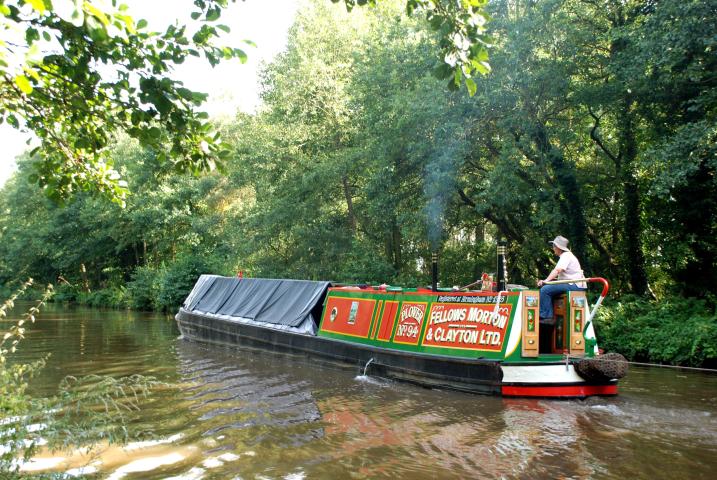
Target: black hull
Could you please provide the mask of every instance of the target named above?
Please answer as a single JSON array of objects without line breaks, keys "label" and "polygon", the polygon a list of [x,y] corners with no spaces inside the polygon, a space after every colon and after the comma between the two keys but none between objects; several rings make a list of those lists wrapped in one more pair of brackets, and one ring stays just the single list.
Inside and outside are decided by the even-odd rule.
[{"label": "black hull", "polygon": [[228,346],[242,346],[283,353],[300,353],[343,364],[352,365],[362,368],[370,361],[367,374],[414,383],[436,388],[443,388],[485,394],[500,395],[503,373],[499,362],[494,360],[464,359],[434,355],[421,355],[315,336],[301,334],[230,321],[188,312],[182,309],[175,317],[184,339]]}]

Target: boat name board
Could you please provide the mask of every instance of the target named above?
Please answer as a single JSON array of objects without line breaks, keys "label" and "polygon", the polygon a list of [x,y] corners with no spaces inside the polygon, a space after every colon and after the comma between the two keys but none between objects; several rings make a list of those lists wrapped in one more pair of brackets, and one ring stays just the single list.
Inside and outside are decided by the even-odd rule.
[{"label": "boat name board", "polygon": [[422,345],[427,346],[450,348],[501,351],[511,313],[511,304],[500,304],[496,312],[494,305],[473,305],[469,307],[443,303],[434,303],[431,308],[425,336]]},{"label": "boat name board", "polygon": [[397,343],[417,345],[427,306],[427,302],[404,302],[402,305],[399,321],[393,341]]}]

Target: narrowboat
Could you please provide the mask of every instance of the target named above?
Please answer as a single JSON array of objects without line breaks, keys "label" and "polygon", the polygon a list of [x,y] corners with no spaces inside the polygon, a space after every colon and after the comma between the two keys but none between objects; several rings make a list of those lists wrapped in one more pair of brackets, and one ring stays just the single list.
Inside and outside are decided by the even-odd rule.
[{"label": "narrowboat", "polygon": [[318,281],[225,277],[202,274],[177,314],[175,318],[184,339],[212,344],[257,348],[276,352],[305,354],[332,362],[354,365],[361,373],[434,387],[505,396],[565,398],[617,395],[617,381],[627,372],[627,361],[618,354],[602,354],[597,344],[593,319],[608,290],[608,282],[602,278],[585,278],[586,282],[603,286],[599,297],[591,308],[585,291],[572,291],[554,300],[555,326],[547,327],[539,323],[540,291],[508,284],[500,277],[501,263],[497,285],[481,281],[479,289],[437,289],[435,260],[433,286],[422,288],[358,285],[339,285]]}]

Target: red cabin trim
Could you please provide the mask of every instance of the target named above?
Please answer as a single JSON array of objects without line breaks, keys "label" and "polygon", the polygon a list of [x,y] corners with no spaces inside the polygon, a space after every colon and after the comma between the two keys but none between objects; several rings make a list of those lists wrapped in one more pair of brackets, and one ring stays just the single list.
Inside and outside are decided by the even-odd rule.
[{"label": "red cabin trim", "polygon": [[[456,291],[435,291],[428,289],[419,289],[415,291],[396,291],[375,289],[372,287],[363,289],[339,287],[330,287],[328,291],[337,293],[342,292],[363,293],[389,295],[419,295],[424,296],[428,295],[437,296],[455,296],[459,297],[466,296],[484,297],[491,296],[495,296],[500,292],[486,291],[470,291],[466,292]],[[500,291],[501,297],[515,296],[520,295],[521,291]]]}]

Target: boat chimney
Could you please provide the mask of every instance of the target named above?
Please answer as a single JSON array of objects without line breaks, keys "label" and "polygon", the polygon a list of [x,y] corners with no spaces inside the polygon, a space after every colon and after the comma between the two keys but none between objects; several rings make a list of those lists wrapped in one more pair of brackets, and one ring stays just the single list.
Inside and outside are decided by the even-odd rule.
[{"label": "boat chimney", "polygon": [[437,291],[438,287],[438,253],[433,251],[432,256],[432,291]]},{"label": "boat chimney", "polygon": [[507,267],[506,258],[507,240],[499,240],[497,248],[497,288],[499,292],[506,290],[507,282]]}]

